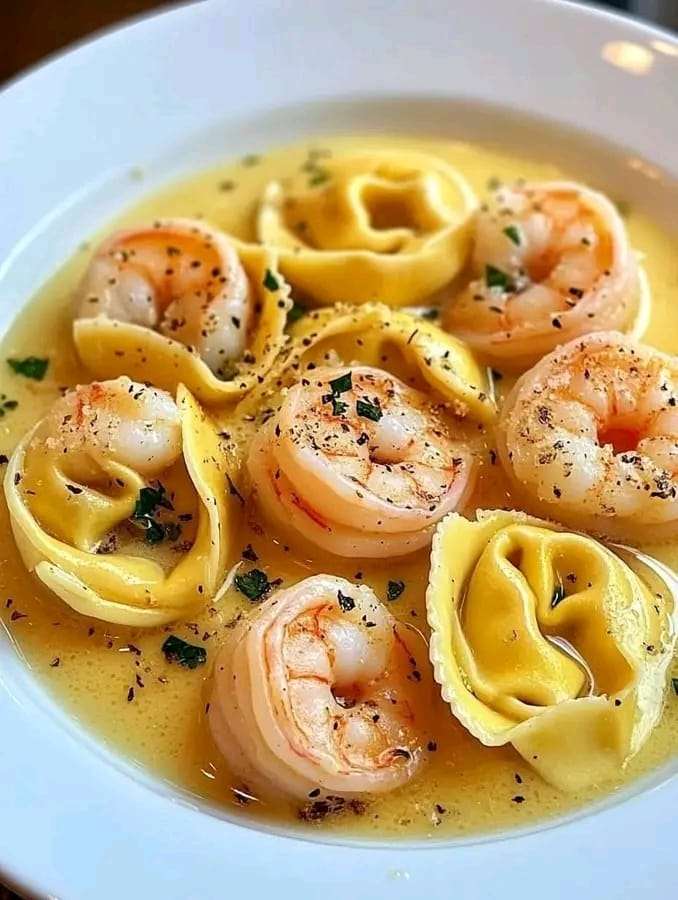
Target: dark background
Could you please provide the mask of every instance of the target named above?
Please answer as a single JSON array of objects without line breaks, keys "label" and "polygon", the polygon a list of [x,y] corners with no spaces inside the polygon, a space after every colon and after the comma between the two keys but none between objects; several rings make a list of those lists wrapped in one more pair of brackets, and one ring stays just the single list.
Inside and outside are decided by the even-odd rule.
[{"label": "dark background", "polygon": [[[0,84],[20,71],[51,53],[93,32],[130,17],[172,5],[165,0],[0,0]],[[669,28],[678,29],[678,0],[602,0],[599,5],[612,7],[640,17],[653,20]],[[287,0],[301,4],[314,0]]]},{"label": "dark background", "polygon": [[[0,0],[0,84],[46,56],[91,33],[131,17],[172,5],[165,0]],[[652,20],[668,28],[678,29],[678,0],[604,0],[598,5],[611,7],[639,17]],[[17,900],[16,895],[0,885],[0,900]],[[308,2],[313,0],[295,0],[299,3]]]}]

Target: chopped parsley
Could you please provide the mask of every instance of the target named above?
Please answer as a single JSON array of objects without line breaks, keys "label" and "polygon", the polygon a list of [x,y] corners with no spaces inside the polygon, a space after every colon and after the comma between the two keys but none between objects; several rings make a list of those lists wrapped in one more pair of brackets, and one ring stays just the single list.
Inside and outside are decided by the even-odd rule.
[{"label": "chopped parsley", "polygon": [[7,362],[10,367],[15,373],[37,381],[42,381],[47,371],[50,361],[46,358],[41,358],[30,356],[23,359],[8,359]]},{"label": "chopped parsley", "polygon": [[520,231],[516,225],[510,225],[503,229],[503,233],[517,246],[520,246],[522,242],[521,237]]},{"label": "chopped parsley", "polygon": [[501,270],[489,264],[485,268],[485,278],[486,284],[489,289],[495,289],[499,288],[502,291],[509,291],[514,290],[514,285],[509,275]]},{"label": "chopped parsley", "polygon": [[194,669],[206,662],[207,656],[207,650],[203,647],[192,645],[175,635],[169,635],[162,646],[162,651],[169,663],[176,662],[182,666],[190,669]]},{"label": "chopped parsley", "polygon": [[292,307],[288,310],[286,322],[287,326],[294,324],[306,315],[307,309],[299,303],[294,302]]},{"label": "chopped parsley", "polygon": [[378,402],[374,404],[366,400],[358,400],[356,404],[356,410],[358,415],[372,421],[377,422],[382,418],[383,412]]},{"label": "chopped parsley", "polygon": [[352,374],[350,371],[330,381],[329,384],[333,394],[338,395],[352,389]]},{"label": "chopped parsley", "polygon": [[331,178],[329,173],[326,169],[317,168],[309,177],[308,185],[311,187],[318,186],[327,182]]},{"label": "chopped parsley", "polygon": [[323,396],[322,403],[332,403],[332,409],[333,415],[338,416],[342,415],[347,411],[348,407],[347,403],[339,399],[341,394],[352,389],[352,374],[350,371],[330,381],[329,386],[332,392]]},{"label": "chopped parsley", "polygon": [[550,605],[552,609],[559,605],[565,597],[564,587],[560,584],[555,587],[552,597]]},{"label": "chopped parsley", "polygon": [[387,587],[387,599],[390,601],[395,601],[401,596],[405,589],[405,582],[401,580],[389,580]]},{"label": "chopped parsley", "polygon": [[132,517],[134,522],[144,529],[146,542],[150,544],[158,544],[166,538],[172,541],[177,539],[181,532],[181,527],[176,521],[163,524],[155,520],[154,515],[158,509],[174,510],[173,506],[166,494],[166,488],[158,481],[156,485],[142,488],[136,501]]},{"label": "chopped parsley", "polygon": [[156,482],[157,487],[145,487],[140,490],[139,496],[135,504],[135,508],[133,514],[133,519],[141,519],[152,515],[158,507],[173,510],[173,505],[167,497],[165,487],[160,482]]},{"label": "chopped parsley", "polygon": [[236,588],[252,602],[256,602],[262,599],[271,589],[275,584],[270,582],[264,572],[258,569],[253,569],[248,572],[241,575],[236,575],[234,581]]},{"label": "chopped parsley", "polygon": [[339,589],[337,595],[340,608],[344,612],[349,612],[355,608],[355,600],[351,597],[344,594]]},{"label": "chopped parsley", "polygon": [[268,290],[273,292],[279,290],[280,286],[279,281],[271,270],[267,268],[262,284]]},{"label": "chopped parsley", "polygon": [[154,544],[162,542],[166,535],[165,527],[153,519],[148,517],[143,517],[140,521],[145,529],[145,539],[147,543]]}]

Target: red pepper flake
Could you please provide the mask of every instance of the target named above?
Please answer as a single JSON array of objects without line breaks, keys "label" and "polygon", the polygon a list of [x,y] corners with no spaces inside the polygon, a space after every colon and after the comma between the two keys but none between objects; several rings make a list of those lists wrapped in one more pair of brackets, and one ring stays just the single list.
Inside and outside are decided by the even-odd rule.
[{"label": "red pepper flake", "polygon": [[20,619],[28,617],[27,616],[27,614],[22,613],[17,610],[14,610],[11,615],[10,618],[11,621],[16,621]]},{"label": "red pepper flake", "polygon": [[127,702],[130,702],[134,700],[135,694],[134,688],[135,687],[131,686],[128,691],[127,698]]},{"label": "red pepper flake", "polygon": [[521,795],[516,795],[512,798],[512,802],[516,803],[517,804],[521,804],[525,801],[525,797]]},{"label": "red pepper flake", "polygon": [[60,659],[58,656],[54,658],[50,664],[51,665],[49,666],[54,668],[59,666],[60,664]]}]

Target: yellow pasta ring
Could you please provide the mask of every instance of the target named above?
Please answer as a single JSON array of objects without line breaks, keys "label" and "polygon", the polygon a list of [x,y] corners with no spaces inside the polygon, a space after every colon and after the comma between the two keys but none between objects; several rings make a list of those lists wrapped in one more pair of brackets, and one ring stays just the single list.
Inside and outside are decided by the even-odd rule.
[{"label": "yellow pasta ring", "polygon": [[289,286],[279,272],[275,255],[271,250],[229,238],[234,245],[254,291],[257,315],[250,341],[242,362],[237,364],[234,379],[227,381],[218,378],[196,352],[179,342],[149,328],[104,317],[75,319],[73,323],[73,336],[78,355],[86,367],[99,379],[109,379],[124,374],[135,380],[149,382],[173,393],[181,383],[202,403],[216,405],[238,400],[265,376],[286,341],[285,329],[288,312],[292,306]]},{"label": "yellow pasta ring", "polygon": [[[396,347],[408,367],[419,375],[423,382],[445,401],[453,405],[457,414],[470,417],[483,424],[493,423],[497,413],[487,369],[479,364],[464,342],[445,332],[436,325],[410,313],[394,310],[382,304],[366,304],[358,307],[339,304],[334,307],[314,310],[297,321],[290,329],[290,344],[281,356],[262,387],[262,393],[296,382],[302,367],[302,358],[320,343],[332,338],[357,333],[366,338],[374,336],[385,345]],[[365,362],[379,366],[379,352],[377,358]]]},{"label": "yellow pasta ring", "polygon": [[[613,776],[640,747],[659,720],[675,637],[667,599],[654,594],[621,559],[593,539],[564,531],[561,527],[514,511],[478,511],[474,522],[452,513],[438,525],[432,547],[430,576],[426,599],[428,621],[431,628],[430,656],[442,695],[461,724],[487,747],[510,744],[549,782],[564,790],[578,790]],[[564,653],[546,636],[570,628],[588,655]],[[575,598],[569,612],[562,593],[552,594],[554,561],[568,568],[565,579]]]},{"label": "yellow pasta ring", "polygon": [[[472,225],[478,201],[466,179],[445,160],[423,153],[387,150],[336,158],[322,163],[328,181],[293,194],[278,181],[270,182],[264,190],[257,219],[257,236],[260,242],[278,251],[282,273],[312,306],[327,306],[339,301],[351,303],[380,302],[396,307],[419,303],[451,281],[462,270],[470,250]],[[364,196],[381,192],[385,204],[408,202],[418,226],[372,227]],[[321,242],[308,243],[299,231],[289,227],[285,218],[290,206],[306,226],[316,220]]]},{"label": "yellow pasta ring", "polygon": [[[116,624],[145,627],[159,626],[183,617],[215,595],[223,581],[238,510],[235,497],[226,489],[227,463],[216,429],[189,391],[181,384],[176,398],[181,417],[184,459],[190,478],[200,502],[196,539],[192,547],[173,570],[166,574],[159,564],[149,559],[122,554],[99,555],[72,546],[46,532],[34,516],[21,490],[21,480],[26,452],[35,429],[28,434],[16,448],[8,465],[4,486],[14,538],[25,565],[51,590],[73,609],[82,614]],[[128,498],[128,516],[133,512],[133,498]]]}]

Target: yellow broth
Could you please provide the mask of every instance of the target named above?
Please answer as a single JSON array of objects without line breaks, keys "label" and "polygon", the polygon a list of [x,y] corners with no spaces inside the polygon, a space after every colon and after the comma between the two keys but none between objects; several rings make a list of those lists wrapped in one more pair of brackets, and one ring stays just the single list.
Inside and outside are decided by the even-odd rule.
[{"label": "yellow broth", "polygon": [[[109,746],[193,794],[237,816],[242,813],[277,825],[359,837],[446,838],[523,826],[573,810],[613,791],[668,760],[678,747],[678,696],[668,694],[663,719],[646,745],[616,780],[571,796],[544,783],[510,747],[490,748],[481,745],[458,724],[437,694],[431,714],[436,746],[423,773],[406,787],[354,809],[309,822],[299,817],[299,804],[243,798],[211,739],[206,720],[212,665],[229,623],[252,605],[233,589],[216,606],[209,603],[190,620],[164,629],[144,630],[111,625],[75,614],[26,572],[11,538],[4,496],[0,502],[0,527],[5,536],[0,564],[0,616],[31,669],[77,720]],[[256,203],[267,180],[289,176],[306,163],[310,150],[321,147],[334,153],[390,146],[432,151],[459,168],[482,197],[490,180],[538,179],[568,176],[552,165],[506,156],[479,146],[437,141],[388,138],[334,138],[306,143],[224,165],[168,187],[142,201],[110,226],[145,223],[161,216],[198,216],[244,239],[252,239]],[[20,315],[2,344],[2,357],[49,356],[49,372],[42,383],[22,378],[3,363],[0,373],[0,391],[19,405],[0,418],[0,453],[9,455],[19,439],[42,415],[65,387],[91,380],[76,358],[71,338],[71,301],[73,290],[91,255],[87,244],[45,286]],[[424,600],[428,571],[427,552],[385,563],[339,559],[287,545],[260,522],[256,509],[247,506],[230,565],[240,560],[242,550],[250,544],[258,556],[257,566],[287,585],[316,572],[329,572],[370,585],[383,600],[388,580],[403,580],[407,588],[388,610],[427,636]],[[672,295],[678,282],[678,265],[673,238],[632,208],[625,217],[633,246],[642,253],[653,292],[652,318],[644,340],[666,351],[678,351],[678,308]],[[207,665],[191,671],[166,662],[160,649],[169,631],[207,649]],[[497,466],[492,465],[488,445],[476,499],[478,507],[509,506],[512,501]],[[343,337],[342,357],[376,363],[367,350]],[[675,568],[678,556],[675,546],[646,548]],[[226,411],[218,414],[222,428],[238,432]]]}]

